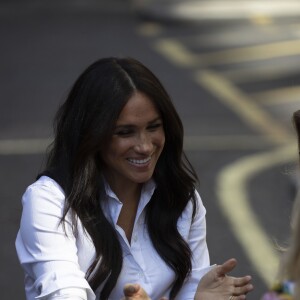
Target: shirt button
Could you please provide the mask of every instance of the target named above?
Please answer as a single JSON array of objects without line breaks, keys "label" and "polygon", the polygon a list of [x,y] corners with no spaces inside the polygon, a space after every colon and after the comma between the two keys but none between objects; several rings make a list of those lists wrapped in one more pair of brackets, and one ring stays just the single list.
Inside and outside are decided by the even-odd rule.
[{"label": "shirt button", "polygon": [[134,235],[133,240],[135,243],[138,239],[138,236],[136,235]]}]

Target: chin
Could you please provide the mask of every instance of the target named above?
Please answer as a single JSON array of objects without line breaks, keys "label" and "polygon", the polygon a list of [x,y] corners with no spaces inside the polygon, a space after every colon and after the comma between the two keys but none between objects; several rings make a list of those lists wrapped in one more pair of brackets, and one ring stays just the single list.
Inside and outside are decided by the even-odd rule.
[{"label": "chin", "polygon": [[137,178],[134,180],[136,183],[144,183],[148,181],[152,178],[152,174],[151,176],[148,176]]}]

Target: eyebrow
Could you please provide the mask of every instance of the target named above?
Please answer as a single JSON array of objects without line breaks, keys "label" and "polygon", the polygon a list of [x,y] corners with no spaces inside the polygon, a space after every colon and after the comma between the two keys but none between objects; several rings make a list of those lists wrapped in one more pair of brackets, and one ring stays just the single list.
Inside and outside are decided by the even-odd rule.
[{"label": "eyebrow", "polygon": [[[115,129],[124,128],[134,128],[135,126],[136,125],[128,124],[122,124],[115,126]],[[148,125],[152,124],[158,121],[162,121],[162,119],[159,115],[159,117],[157,117],[154,119],[148,122]]]}]

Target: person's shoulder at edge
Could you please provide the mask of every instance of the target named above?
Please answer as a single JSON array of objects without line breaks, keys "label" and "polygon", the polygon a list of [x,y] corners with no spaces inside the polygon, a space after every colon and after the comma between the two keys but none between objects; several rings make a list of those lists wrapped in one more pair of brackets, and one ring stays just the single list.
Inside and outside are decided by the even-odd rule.
[{"label": "person's shoulder at edge", "polygon": [[29,185],[26,189],[23,195],[23,201],[28,198],[25,197],[29,194],[33,193],[44,192],[48,193],[55,194],[57,199],[64,200],[65,196],[64,192],[61,186],[53,179],[47,176],[44,176],[44,175]]}]

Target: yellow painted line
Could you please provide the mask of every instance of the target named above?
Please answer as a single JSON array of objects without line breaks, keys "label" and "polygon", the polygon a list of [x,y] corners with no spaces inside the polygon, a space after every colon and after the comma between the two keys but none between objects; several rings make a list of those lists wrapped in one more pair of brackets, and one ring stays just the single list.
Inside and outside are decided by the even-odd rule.
[{"label": "yellow painted line", "polygon": [[269,16],[265,14],[256,14],[254,15],[253,13],[253,15],[249,17],[250,21],[254,24],[259,25],[269,25],[273,23],[273,19]]},{"label": "yellow painted line", "polygon": [[257,105],[253,100],[243,93],[228,81],[213,71],[204,70],[196,73],[195,78],[198,83],[208,90],[224,104],[230,108],[233,111],[249,125],[256,130],[271,139],[276,144],[286,143],[292,138],[289,131],[281,126],[268,114]]},{"label": "yellow painted line", "polygon": [[158,23],[152,22],[146,22],[144,23],[138,27],[138,30],[137,30],[139,34],[145,36],[150,37],[157,36],[162,33],[162,28]]},{"label": "yellow painted line", "polygon": [[258,154],[240,159],[222,169],[217,178],[217,193],[221,208],[233,231],[243,248],[245,252],[263,280],[269,286],[274,282],[278,269],[279,258],[275,248],[276,248],[270,237],[265,232],[255,214],[254,214],[250,205],[252,199],[248,199],[247,184],[255,175],[273,166],[288,163],[293,161],[297,162],[297,145],[290,145],[278,148],[270,152]]},{"label": "yellow painted line", "polygon": [[20,139],[16,140],[9,139],[5,140],[0,140],[0,155],[20,155],[37,154],[41,154],[45,153],[47,146],[53,141],[50,139]]},{"label": "yellow painted line", "polygon": [[294,75],[298,75],[300,67],[300,60],[297,66],[296,60],[294,63],[285,64],[285,65],[277,63],[272,65],[262,65],[264,64],[259,65],[247,66],[247,68],[243,67],[239,69],[231,69],[222,71],[222,76],[227,78],[236,83],[240,83],[257,82],[267,80],[275,80],[280,78]]},{"label": "yellow painted line", "polygon": [[223,50],[201,54],[196,54],[192,53],[181,43],[174,39],[161,39],[153,46],[168,59],[177,65],[180,65],[185,67],[204,66],[238,63],[263,60],[295,55],[300,55],[300,40],[292,40],[253,46],[235,48],[231,49]]},{"label": "yellow painted line", "polygon": [[299,110],[300,108],[300,86],[294,86],[292,87],[280,88],[262,92],[258,93],[253,93],[252,92],[251,97],[255,98],[258,102],[264,105],[285,104],[292,103],[299,104]]},{"label": "yellow painted line", "polygon": [[190,67],[196,65],[194,64],[199,64],[199,58],[198,56],[191,53],[183,44],[178,41],[174,39],[160,39],[154,44],[154,48],[160,53],[163,55],[174,64],[183,67]]},{"label": "yellow painted line", "polygon": [[199,60],[207,66],[208,65],[226,64],[239,63],[245,62],[262,60],[288,56],[295,55],[300,55],[300,40],[291,40],[287,41],[283,41],[279,42],[260,45],[244,47],[236,48],[225,50],[218,51],[199,55]]}]

